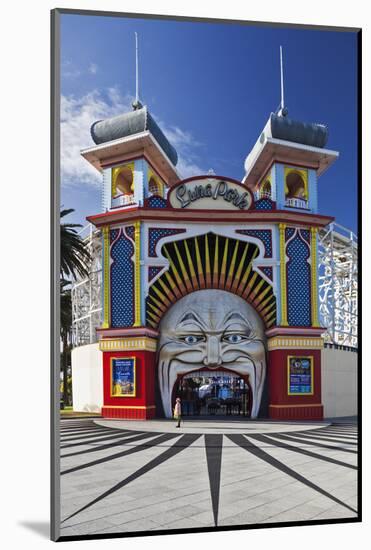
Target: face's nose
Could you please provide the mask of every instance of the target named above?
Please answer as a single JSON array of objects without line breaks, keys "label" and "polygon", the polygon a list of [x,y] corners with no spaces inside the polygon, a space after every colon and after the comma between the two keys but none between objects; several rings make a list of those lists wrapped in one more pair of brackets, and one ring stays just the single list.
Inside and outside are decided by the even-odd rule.
[{"label": "face's nose", "polygon": [[207,340],[207,344],[206,355],[203,362],[204,362],[205,366],[215,367],[221,364],[220,345],[219,338],[216,336],[210,336]]}]

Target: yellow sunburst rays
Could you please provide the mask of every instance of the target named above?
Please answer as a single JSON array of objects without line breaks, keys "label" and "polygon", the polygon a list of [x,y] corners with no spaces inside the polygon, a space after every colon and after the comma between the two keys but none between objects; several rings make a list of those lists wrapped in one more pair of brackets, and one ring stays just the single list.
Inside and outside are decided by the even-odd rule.
[{"label": "yellow sunburst rays", "polygon": [[166,305],[157,299],[155,296],[151,295],[150,298],[149,304],[152,309],[154,313],[161,316],[162,314],[166,312],[167,308]]},{"label": "yellow sunburst rays", "polygon": [[211,288],[212,284],[211,283],[211,275],[210,256],[209,245],[208,241],[208,237],[209,236],[205,235],[205,270],[206,286],[207,288]]},{"label": "yellow sunburst rays", "polygon": [[166,294],[166,296],[170,299],[171,303],[174,303],[177,299],[176,295],[172,292],[170,284],[169,286],[164,282],[162,278],[159,278],[158,280],[158,284],[159,283]]},{"label": "yellow sunburst rays", "polygon": [[233,275],[235,267],[236,259],[238,251],[239,245],[239,241],[236,241],[235,247],[233,253],[231,262],[226,282],[225,287],[226,290],[230,290],[233,280]]},{"label": "yellow sunburst rays", "polygon": [[270,295],[263,300],[263,299],[267,293],[271,290],[271,286],[267,286],[264,290],[258,297],[258,298],[254,300],[253,304],[258,312],[262,311],[263,309],[268,303],[272,298],[272,295]]},{"label": "yellow sunburst rays", "polygon": [[218,288],[218,282],[219,284],[218,277],[218,269],[219,271],[218,262],[218,245],[219,247],[218,235],[216,235],[215,248],[214,259],[213,272],[212,287],[214,288]]},{"label": "yellow sunburst rays", "polygon": [[150,322],[152,326],[157,326],[160,320],[163,315],[167,310],[170,305],[176,301],[176,297],[172,292],[170,295],[170,290],[160,278],[158,281],[168,296],[172,296],[170,301],[155,285],[152,285],[151,289],[155,292],[159,299],[157,299],[152,293],[148,302],[148,306],[147,313],[150,318]]},{"label": "yellow sunburst rays", "polygon": [[192,292],[193,288],[187,271],[182,258],[179,251],[177,244],[174,241],[174,247],[177,257],[181,270],[183,278],[184,281],[188,292]]},{"label": "yellow sunburst rays", "polygon": [[273,301],[267,305],[261,312],[261,315],[264,317],[266,317],[272,308],[275,307],[275,300],[271,300]]},{"label": "yellow sunburst rays", "polygon": [[171,304],[172,303],[167,296],[157,288],[156,284],[161,280],[159,279],[151,288],[157,295],[165,306],[169,307]]},{"label": "yellow sunburst rays", "polygon": [[194,267],[193,261],[190,253],[187,241],[184,241],[185,251],[186,249],[186,255],[190,272],[191,276],[191,283],[193,287],[193,290],[197,290],[199,288],[199,284],[198,281]]},{"label": "yellow sunburst rays", "polygon": [[268,329],[275,321],[276,313],[276,308],[273,309],[273,310],[264,317],[263,318],[265,323]]},{"label": "yellow sunburst rays", "polygon": [[[266,286],[261,292],[259,292],[264,282],[262,278],[252,291],[246,296],[246,298],[261,316],[263,319],[266,327],[269,320],[274,321],[274,317],[276,306],[276,302],[270,285]],[[246,289],[247,291],[248,287],[247,285]]]},{"label": "yellow sunburst rays", "polygon": [[156,328],[157,327],[160,320],[160,317],[157,316],[152,313],[153,312],[147,311],[147,316],[148,314],[147,320],[148,318],[148,323],[154,328]]},{"label": "yellow sunburst rays", "polygon": [[[206,288],[205,287],[205,281],[202,264],[200,252],[197,238],[196,236],[194,240],[195,244],[196,256],[197,268],[199,279],[199,287],[202,289]],[[205,239],[207,239],[207,236],[205,236]]]},{"label": "yellow sunburst rays", "polygon": [[167,259],[174,274],[177,285],[180,292],[183,296],[187,294],[187,289],[183,281],[180,276],[178,271],[166,247],[164,246],[163,248]]},{"label": "yellow sunburst rays", "polygon": [[248,300],[250,293],[258,277],[258,273],[256,272],[255,271],[251,278],[250,277],[243,292],[241,295],[241,297],[248,301],[251,301],[249,300]]},{"label": "yellow sunburst rays", "polygon": [[229,240],[230,239],[226,238],[224,248],[222,263],[221,267],[219,283],[219,287],[220,289],[224,289],[225,282],[226,276],[226,267],[228,255],[228,250]]},{"label": "yellow sunburst rays", "polygon": [[236,274],[234,278],[233,283],[231,287],[231,291],[233,292],[237,290],[238,283],[239,283],[242,271],[245,261],[246,257],[249,247],[249,243],[247,243],[246,242],[244,251],[238,266]]},{"label": "yellow sunburst rays", "polygon": [[251,302],[252,304],[254,300],[257,297],[259,292],[265,281],[261,277],[261,279],[254,289],[251,290],[248,295],[250,304]]},{"label": "yellow sunburst rays", "polygon": [[[254,251],[254,252],[247,268],[236,290],[237,295],[242,295],[247,281],[251,271],[253,262],[258,253],[258,249],[257,247]],[[258,273],[255,273],[255,279],[257,274]]]},{"label": "yellow sunburst rays", "polygon": [[150,318],[149,321],[152,326],[157,326],[162,316],[166,310],[166,307],[153,296],[151,296],[149,302],[148,300],[147,316]]},{"label": "yellow sunburst rays", "polygon": [[[202,288],[217,288],[224,289],[239,295],[251,304],[261,316],[267,328],[275,322],[276,314],[276,301],[272,292],[272,288],[269,284],[262,290],[265,280],[260,277],[257,272],[252,272],[252,264],[259,252],[259,248],[255,248],[249,263],[246,268],[246,260],[251,244],[245,242],[241,258],[237,263],[237,258],[241,242],[235,240],[231,259],[228,263],[229,242],[231,239],[226,238],[222,252],[218,249],[221,244],[218,234],[215,238],[215,248],[212,269],[210,246],[208,235],[193,238],[195,257],[191,255],[190,240],[183,242],[184,250],[181,254],[178,243],[173,243],[172,255],[176,254],[178,269],[168,250],[164,245],[163,250],[171,268],[163,274],[151,287],[151,292],[148,302],[147,315],[148,323],[155,328],[170,305],[189,293]],[[201,255],[199,241],[203,238],[205,247],[204,264]],[[219,257],[223,255],[219,271]]]},{"label": "yellow sunburst rays", "polygon": [[167,272],[166,270],[165,275],[171,288],[173,292],[179,300],[182,296],[182,295],[176,283],[170,274],[168,270]]}]

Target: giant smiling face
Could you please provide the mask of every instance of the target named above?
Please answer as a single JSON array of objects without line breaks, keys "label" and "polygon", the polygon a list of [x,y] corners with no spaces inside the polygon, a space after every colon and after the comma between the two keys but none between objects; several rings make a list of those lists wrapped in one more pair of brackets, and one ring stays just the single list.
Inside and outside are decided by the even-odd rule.
[{"label": "giant smiling face", "polygon": [[172,391],[178,375],[199,370],[206,367],[211,370],[224,367],[242,376],[248,375],[252,393],[252,401],[251,418],[257,417],[259,411],[266,371],[266,351],[264,327],[260,317],[248,303],[238,296],[222,290],[207,289],[194,292],[182,298],[167,311],[160,324],[160,337],[158,355],[158,372],[161,397],[165,415],[170,418],[172,414]]}]

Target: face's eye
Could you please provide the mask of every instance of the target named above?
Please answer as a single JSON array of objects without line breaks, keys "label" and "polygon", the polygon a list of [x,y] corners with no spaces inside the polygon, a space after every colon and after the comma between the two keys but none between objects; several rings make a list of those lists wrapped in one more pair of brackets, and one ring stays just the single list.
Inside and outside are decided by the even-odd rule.
[{"label": "face's eye", "polygon": [[223,337],[223,341],[234,344],[239,343],[247,339],[247,337],[243,335],[239,334],[229,334],[231,335],[226,335]]},{"label": "face's eye", "polygon": [[200,335],[190,335],[186,336],[179,339],[181,340],[187,344],[191,344],[189,345],[195,344],[201,341],[205,341],[205,337]]}]

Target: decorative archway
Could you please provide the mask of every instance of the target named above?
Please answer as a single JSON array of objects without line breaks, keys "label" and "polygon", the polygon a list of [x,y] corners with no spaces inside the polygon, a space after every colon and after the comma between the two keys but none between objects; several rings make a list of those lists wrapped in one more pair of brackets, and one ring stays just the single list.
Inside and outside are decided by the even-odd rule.
[{"label": "decorative archway", "polygon": [[257,244],[219,235],[210,232],[203,235],[164,244],[160,250],[169,263],[169,269],[160,276],[150,287],[146,302],[146,313],[147,323],[154,328],[158,327],[159,322],[170,306],[182,297],[194,291],[205,289],[218,289],[228,291],[241,297],[253,306],[262,319],[267,329],[276,322],[276,299],[271,285],[257,272],[253,270],[253,262],[260,252]]}]

